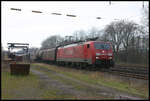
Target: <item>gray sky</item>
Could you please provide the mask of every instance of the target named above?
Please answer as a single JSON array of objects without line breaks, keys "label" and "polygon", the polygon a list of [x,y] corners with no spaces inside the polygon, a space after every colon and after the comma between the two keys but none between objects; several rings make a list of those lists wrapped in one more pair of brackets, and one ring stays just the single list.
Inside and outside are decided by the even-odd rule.
[{"label": "gray sky", "polygon": [[[135,22],[140,24],[140,22],[142,15],[142,7],[143,3],[142,1],[138,1],[130,2],[129,1],[123,2],[122,1],[118,2],[112,1],[110,6],[108,0],[107,2],[93,1],[95,2],[90,1],[86,2],[72,2],[74,1],[68,2],[64,1],[60,2],[56,1],[46,2],[39,1],[39,2],[20,1],[6,2],[2,1],[4,2],[1,2],[2,11],[2,15],[1,19],[2,23],[2,35],[1,33],[2,39],[2,46],[3,46],[5,50],[7,47],[7,43],[10,42],[25,43],[29,43],[31,48],[32,47],[40,47],[43,40],[52,35],[59,35],[63,36],[70,35],[76,30],[78,30],[82,29],[86,31],[93,27],[100,29],[104,28],[105,26],[115,19],[127,19],[135,21]],[[19,8],[23,10],[21,12],[17,11],[10,10],[10,8]],[[66,14],[70,14],[77,15],[76,19],[72,17],[67,17]],[[30,12],[33,10],[38,10],[44,12],[42,13],[34,13]],[[61,16],[57,15],[53,15],[50,13],[55,13],[55,12],[63,14]],[[99,20],[95,18],[98,17],[103,18]],[[145,1],[144,4],[146,5],[149,3]]]}]

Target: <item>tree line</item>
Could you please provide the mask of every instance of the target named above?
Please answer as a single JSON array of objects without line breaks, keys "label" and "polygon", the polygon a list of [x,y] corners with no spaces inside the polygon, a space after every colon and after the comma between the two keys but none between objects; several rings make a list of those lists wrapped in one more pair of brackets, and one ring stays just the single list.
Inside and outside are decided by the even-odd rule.
[{"label": "tree line", "polygon": [[111,22],[110,24],[106,25],[104,29],[100,29],[93,27],[87,31],[80,29],[82,30],[77,30],[72,33],[72,35],[63,37],[59,35],[54,35],[49,37],[42,42],[42,46],[41,49],[53,48],[55,47],[63,44],[67,44],[79,41],[85,41],[91,38],[99,38],[96,40],[101,41],[108,41],[112,43],[112,45],[115,57],[115,61],[122,62],[131,63],[135,63],[148,64],[149,48],[149,13],[148,8],[147,8],[142,11],[143,16],[141,19],[142,24],[140,25],[132,21],[125,19]]}]

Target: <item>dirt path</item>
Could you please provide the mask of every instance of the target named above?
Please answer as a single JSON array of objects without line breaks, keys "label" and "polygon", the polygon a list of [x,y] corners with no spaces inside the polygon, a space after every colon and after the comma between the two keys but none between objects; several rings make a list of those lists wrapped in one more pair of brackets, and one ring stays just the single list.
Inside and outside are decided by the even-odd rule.
[{"label": "dirt path", "polygon": [[[54,87],[56,91],[57,90],[58,90],[60,91],[55,94],[60,95],[67,95],[73,97],[77,99],[93,99],[97,98],[95,99],[101,99],[105,97],[99,94],[92,94],[89,89],[89,92],[85,91],[77,90],[74,88],[74,86],[67,84],[51,77],[46,75],[44,72],[41,72],[37,70],[33,69],[30,70],[35,74],[39,76],[40,82],[39,81],[40,85],[39,83],[40,86],[39,87],[46,90],[53,90]],[[62,77],[62,75],[56,74],[58,73],[53,72],[53,75],[58,75]],[[69,99],[69,97],[68,97],[64,99]],[[64,78],[65,76],[63,74]],[[71,82],[73,81],[68,81]],[[52,73],[51,71],[50,73]]]},{"label": "dirt path", "polygon": [[[103,99],[109,97],[107,98],[120,99],[135,99],[133,100],[139,99],[143,99],[138,97],[137,97],[133,95],[130,95],[126,93],[121,92],[115,89],[107,87],[97,85],[89,84],[67,76],[56,72],[45,68],[40,68],[40,70],[37,70],[34,66],[32,67],[31,68],[31,72],[32,72],[38,76],[40,80],[40,85],[39,83],[41,89],[50,90],[54,89],[55,87],[55,90],[60,90],[55,94],[62,94],[75,97],[77,99]],[[63,79],[71,83],[67,83],[60,81],[62,80],[56,79],[58,78]],[[75,85],[79,85],[82,87],[79,89],[77,89],[73,86]],[[49,75],[45,74],[47,73],[51,74]],[[57,78],[53,78],[54,76],[56,77],[57,75]]]}]

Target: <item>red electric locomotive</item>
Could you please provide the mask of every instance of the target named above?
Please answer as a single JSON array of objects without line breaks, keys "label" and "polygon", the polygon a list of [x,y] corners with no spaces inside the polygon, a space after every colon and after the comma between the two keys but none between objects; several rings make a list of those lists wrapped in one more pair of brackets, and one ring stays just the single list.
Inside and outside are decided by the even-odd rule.
[{"label": "red electric locomotive", "polygon": [[100,66],[105,65],[107,67],[113,67],[114,63],[113,58],[113,52],[111,43],[107,42],[95,41],[88,41],[90,42],[85,42],[72,44],[64,46],[59,47],[57,51],[57,55],[56,59],[57,63],[67,63],[83,65],[89,65]]}]

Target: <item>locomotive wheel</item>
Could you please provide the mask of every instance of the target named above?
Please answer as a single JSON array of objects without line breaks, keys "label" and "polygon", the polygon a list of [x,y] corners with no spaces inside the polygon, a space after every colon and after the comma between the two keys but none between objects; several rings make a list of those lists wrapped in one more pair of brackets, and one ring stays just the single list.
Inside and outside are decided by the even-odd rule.
[{"label": "locomotive wheel", "polygon": [[109,69],[111,67],[108,65],[106,65],[105,68]]},{"label": "locomotive wheel", "polygon": [[62,60],[61,65],[62,66],[64,66],[64,62]]},{"label": "locomotive wheel", "polygon": [[74,67],[72,68],[76,67],[76,63],[72,62],[71,67]]},{"label": "locomotive wheel", "polygon": [[57,61],[57,65],[59,66],[59,61]]},{"label": "locomotive wheel", "polygon": [[75,62],[74,65],[75,68],[77,66]]},{"label": "locomotive wheel", "polygon": [[88,68],[88,64],[86,63],[84,63],[84,68],[87,69]]},{"label": "locomotive wheel", "polygon": [[72,63],[70,62],[68,62],[68,67],[72,67]]},{"label": "locomotive wheel", "polygon": [[61,66],[61,61],[60,62],[59,60],[58,65]]},{"label": "locomotive wheel", "polygon": [[79,63],[78,68],[79,69],[81,69],[82,68],[81,63]]},{"label": "locomotive wheel", "polygon": [[90,67],[90,70],[95,71],[96,69],[96,65],[94,64],[93,64],[91,69]]},{"label": "locomotive wheel", "polygon": [[73,67],[73,63],[74,62],[70,63],[70,67]]},{"label": "locomotive wheel", "polygon": [[65,64],[66,63],[62,62],[62,65],[65,66]]},{"label": "locomotive wheel", "polygon": [[81,69],[86,69],[86,63],[81,63]]},{"label": "locomotive wheel", "polygon": [[115,67],[115,63],[116,62],[112,61],[112,67],[111,65],[112,68]]},{"label": "locomotive wheel", "polygon": [[77,63],[76,69],[77,68],[78,69],[82,69],[82,64],[81,63]]},{"label": "locomotive wheel", "polygon": [[65,66],[68,68],[69,67],[69,63],[67,62],[65,62]]},{"label": "locomotive wheel", "polygon": [[62,66],[62,62],[60,61],[59,65]]},{"label": "locomotive wheel", "polygon": [[80,63],[80,68],[82,69],[86,69],[87,65],[86,63]]},{"label": "locomotive wheel", "polygon": [[77,61],[75,64],[75,68],[78,69],[79,69],[79,63]]}]

